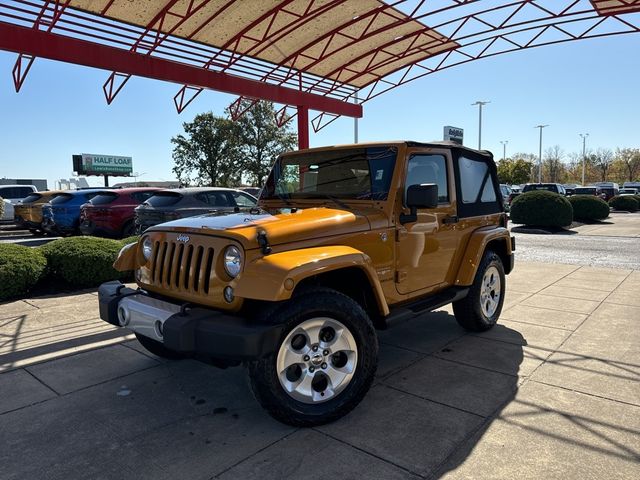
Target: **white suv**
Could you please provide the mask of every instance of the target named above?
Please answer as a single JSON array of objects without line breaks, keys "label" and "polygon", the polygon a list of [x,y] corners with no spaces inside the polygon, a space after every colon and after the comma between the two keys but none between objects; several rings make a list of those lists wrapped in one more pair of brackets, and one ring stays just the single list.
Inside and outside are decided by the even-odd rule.
[{"label": "white suv", "polygon": [[4,203],[4,214],[0,220],[5,221],[12,221],[14,218],[14,205],[36,191],[37,193],[37,188],[32,185],[0,185],[0,196]]}]

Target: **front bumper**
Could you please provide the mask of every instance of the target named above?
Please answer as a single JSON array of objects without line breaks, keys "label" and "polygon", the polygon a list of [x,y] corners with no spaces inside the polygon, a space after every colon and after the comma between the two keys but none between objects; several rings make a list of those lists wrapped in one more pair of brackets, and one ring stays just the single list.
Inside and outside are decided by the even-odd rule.
[{"label": "front bumper", "polygon": [[111,237],[116,237],[119,235],[119,231],[108,226],[106,226],[101,221],[100,223],[90,220],[85,220],[79,224],[79,228],[80,232],[84,235],[104,236]]},{"label": "front bumper", "polygon": [[106,282],[99,287],[99,300],[100,318],[109,323],[118,327],[122,326],[118,314],[118,309],[128,315],[126,326],[135,332],[160,342],[168,349],[197,358],[239,361],[256,359],[275,352],[283,329],[283,324],[269,325],[261,324],[215,310],[199,307],[190,307],[152,297],[145,291],[128,288],[119,282]]}]

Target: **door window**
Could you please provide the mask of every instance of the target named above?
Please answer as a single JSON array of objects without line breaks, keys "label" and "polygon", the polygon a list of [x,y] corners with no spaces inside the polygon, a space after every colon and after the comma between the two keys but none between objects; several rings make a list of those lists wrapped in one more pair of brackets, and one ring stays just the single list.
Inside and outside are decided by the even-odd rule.
[{"label": "door window", "polygon": [[244,207],[251,207],[256,205],[256,200],[252,197],[246,194],[238,192],[230,192],[237,206]]},{"label": "door window", "polygon": [[211,191],[207,192],[198,193],[196,196],[199,200],[211,206],[216,207],[227,207],[231,206],[230,200],[227,195],[225,191]]},{"label": "door window", "polygon": [[449,197],[447,177],[446,158],[442,155],[419,154],[411,156],[408,163],[407,177],[405,183],[405,200],[406,198],[406,192],[409,186],[418,184],[436,184],[438,188],[438,199],[439,203],[449,203]]}]

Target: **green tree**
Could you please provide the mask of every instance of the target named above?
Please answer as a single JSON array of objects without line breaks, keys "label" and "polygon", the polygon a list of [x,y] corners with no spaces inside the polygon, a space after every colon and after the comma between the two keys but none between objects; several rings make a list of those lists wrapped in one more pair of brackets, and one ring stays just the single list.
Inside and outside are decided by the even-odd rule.
[{"label": "green tree", "polygon": [[175,145],[173,151],[174,166],[173,171],[177,176],[181,183],[202,186],[234,186],[240,184],[241,174],[241,165],[238,145],[240,136],[238,125],[231,120],[213,115],[211,111],[196,116],[193,121],[183,123],[185,135],[180,134],[170,140]]},{"label": "green tree", "polygon": [[[297,143],[296,135],[288,129],[290,119],[282,127],[278,127],[275,118],[275,111],[272,102],[259,101],[237,120],[239,128],[239,149],[242,159],[241,166],[248,181],[253,185],[262,186],[274,162],[281,153],[294,149]],[[240,105],[241,111],[246,105]]]},{"label": "green tree", "polygon": [[530,160],[520,153],[514,157],[499,161],[497,165],[497,171],[499,180],[501,183],[512,184],[519,184],[526,183],[529,179],[531,174],[532,164]]}]

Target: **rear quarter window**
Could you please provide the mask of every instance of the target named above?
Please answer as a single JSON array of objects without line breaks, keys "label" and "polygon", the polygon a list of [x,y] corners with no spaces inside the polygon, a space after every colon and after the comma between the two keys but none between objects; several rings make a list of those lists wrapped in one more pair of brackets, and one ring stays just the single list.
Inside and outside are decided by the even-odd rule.
[{"label": "rear quarter window", "polygon": [[503,212],[502,202],[498,201],[500,194],[500,187],[497,182],[495,166],[490,158],[460,155],[456,158],[455,165],[457,171],[458,181],[457,189],[458,195],[458,215],[462,218]]}]

